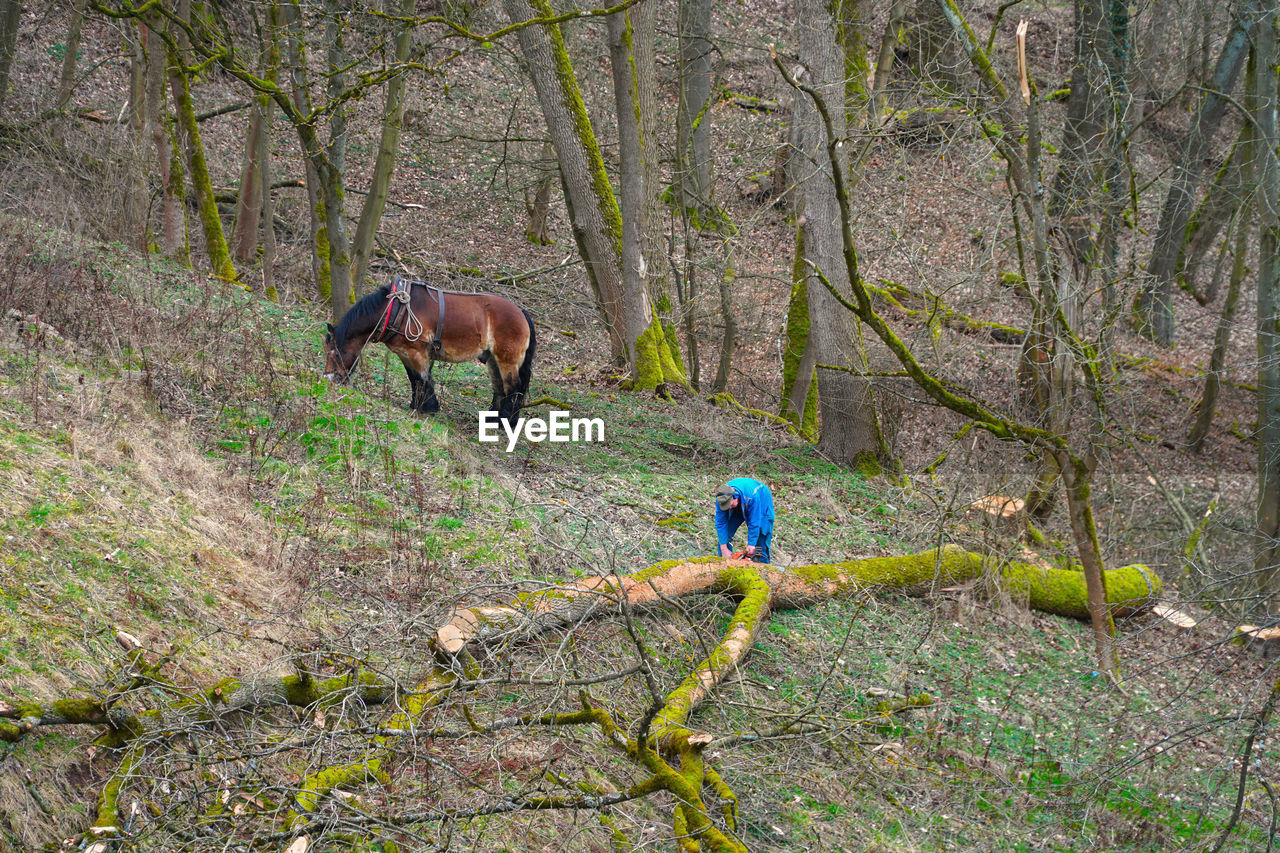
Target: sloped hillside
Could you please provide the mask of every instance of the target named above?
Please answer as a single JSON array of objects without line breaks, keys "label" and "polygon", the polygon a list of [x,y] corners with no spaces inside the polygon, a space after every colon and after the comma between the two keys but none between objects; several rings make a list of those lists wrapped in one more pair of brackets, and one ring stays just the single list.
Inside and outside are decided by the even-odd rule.
[{"label": "sloped hillside", "polygon": [[[780,505],[776,550],[784,565],[921,549],[944,537],[979,548],[983,535],[947,513],[948,491],[868,481],[819,459],[810,446],[773,425],[689,399],[678,404],[631,394],[588,377],[579,339],[559,333],[552,312],[533,391],[576,414],[605,420],[606,441],[588,445],[523,444],[513,453],[477,442],[474,410],[489,394],[478,365],[440,371],[443,415],[429,420],[408,414],[400,366],[372,350],[352,388],[335,387],[317,377],[319,325],[302,307],[279,307],[179,269],[135,263],[118,250],[13,226],[4,257],[5,367],[0,407],[5,454],[3,702],[112,695],[134,714],[165,707],[165,696],[353,672],[379,673],[408,698],[431,665],[425,641],[457,605],[518,600],[564,579],[708,552],[713,540],[707,494],[725,476],[748,472],[772,483]],[[1143,617],[1121,622],[1127,689],[1114,694],[1091,673],[1084,625],[1028,612],[990,579],[917,599],[860,597],[772,617],[744,665],[694,719],[718,739],[712,758],[737,797],[737,832],[748,849],[1163,849],[1208,838],[1229,826],[1236,751],[1269,684],[1266,661],[1222,640],[1231,626],[1210,618],[1192,633]],[[669,806],[659,797],[614,807],[611,825],[583,808],[504,815],[503,803],[557,779],[623,785],[631,772],[587,731],[505,732],[503,720],[574,706],[579,683],[629,726],[641,718],[648,693],[639,668],[648,660],[655,690],[670,692],[725,631],[734,602],[718,596],[660,607],[633,625],[587,621],[560,637],[507,641],[478,662],[493,674],[425,717],[437,745],[407,743],[382,770],[325,803],[308,833],[358,826],[344,803],[391,821],[369,838],[406,849],[607,849],[611,830],[659,848],[672,844]],[[220,717],[217,731],[238,733],[205,768],[156,759],[125,779],[120,805],[125,831],[154,849],[201,849],[182,827],[145,814],[184,814],[218,838],[287,832],[298,806],[279,795],[279,783],[352,756],[361,732],[384,713],[375,694],[343,692],[302,709]],[[90,745],[96,726],[48,726],[0,750],[0,848],[24,849],[84,833],[121,764],[116,751]],[[1265,847],[1266,802],[1249,797],[1227,850]],[[293,750],[270,759],[249,757],[286,731]],[[121,630],[143,642],[141,661],[118,644]],[[470,737],[452,731],[467,718],[482,727]],[[220,809],[224,794],[243,798],[245,808]],[[1256,756],[1269,761],[1275,747],[1258,742]],[[427,808],[425,825],[402,822]]]}]

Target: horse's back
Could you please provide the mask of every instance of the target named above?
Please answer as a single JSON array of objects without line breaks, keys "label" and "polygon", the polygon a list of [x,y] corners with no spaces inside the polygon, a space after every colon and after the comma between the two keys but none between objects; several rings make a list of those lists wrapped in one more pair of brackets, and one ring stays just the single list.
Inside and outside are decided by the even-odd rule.
[{"label": "horse's back", "polygon": [[492,292],[465,292],[439,291],[443,304],[444,323],[443,346],[435,356],[438,360],[457,363],[482,358],[486,352],[492,352],[502,361],[521,358],[528,341],[529,325],[522,308],[507,297]]}]

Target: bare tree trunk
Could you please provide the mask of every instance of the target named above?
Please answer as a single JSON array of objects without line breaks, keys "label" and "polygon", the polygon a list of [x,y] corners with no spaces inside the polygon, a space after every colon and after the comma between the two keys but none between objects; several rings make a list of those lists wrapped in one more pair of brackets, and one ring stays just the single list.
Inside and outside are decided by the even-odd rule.
[{"label": "bare tree trunk", "polygon": [[696,322],[699,274],[698,261],[699,244],[686,210],[677,218],[682,234],[683,255],[677,260],[674,248],[675,234],[670,235],[669,252],[672,261],[682,326],[685,334],[685,349],[687,356],[687,373],[692,387],[698,390],[701,386],[701,371]]},{"label": "bare tree trunk", "polygon": [[1138,313],[1141,324],[1158,344],[1167,347],[1173,344],[1175,324],[1172,306],[1172,285],[1203,163],[1230,99],[1230,95],[1248,50],[1248,42],[1258,17],[1258,0],[1243,0],[1236,21],[1223,46],[1213,73],[1211,83],[1187,138],[1160,215],[1146,282],[1139,296]]},{"label": "bare tree trunk", "polygon": [[61,110],[66,108],[69,104],[74,84],[80,43],[87,0],[75,0],[72,7],[57,93],[57,108]]},{"label": "bare tree trunk", "polygon": [[962,55],[958,49],[957,41],[943,13],[934,0],[917,0],[907,19],[908,39],[912,65],[919,77],[933,85],[949,92],[955,92],[961,89],[959,70],[962,62]]},{"label": "bare tree trunk", "polygon": [[1112,62],[1111,37],[1107,8],[1110,0],[1075,0],[1074,52],[1064,138],[1062,163],[1055,178],[1050,206],[1050,213],[1065,226],[1073,256],[1077,263],[1084,263],[1093,255],[1091,221],[1098,208],[1099,199],[1095,197],[1102,184],[1100,168],[1103,163],[1109,120],[1114,117],[1108,83],[1107,66]]},{"label": "bare tree trunk", "polygon": [[[269,143],[275,106],[275,102],[267,95],[260,95],[257,100],[261,116],[262,131],[259,135],[260,149],[256,158],[263,165],[258,171],[260,182],[259,196],[261,200],[260,217],[263,250],[262,261],[263,293],[274,302],[279,298],[274,277],[274,264],[277,246],[275,235],[273,202],[271,194],[272,174]],[[264,73],[266,80],[273,84],[277,83],[281,59],[279,47],[280,26],[282,21],[281,11],[276,0],[271,0],[266,19],[267,33],[265,44],[266,55],[264,65]]]},{"label": "bare tree trunk", "polygon": [[[1227,293],[1215,331],[1214,340],[1201,397],[1196,406],[1196,419],[1188,439],[1189,448],[1196,453],[1202,452],[1215,413],[1216,401],[1220,387],[1220,378],[1235,321],[1236,310],[1246,270],[1246,259],[1250,229],[1246,216],[1242,215],[1235,218],[1236,238],[1230,279]],[[1240,208],[1242,214],[1248,208],[1243,203]]]},{"label": "bare tree trunk", "polygon": [[614,13],[607,18],[609,49],[618,125],[622,279],[623,285],[623,315],[629,364],[637,361],[636,344],[654,322],[646,285],[647,263],[644,252],[644,214],[645,176],[642,162],[645,155],[638,119],[638,81],[634,73],[634,35],[629,17],[633,7],[625,12]]},{"label": "bare tree trunk", "polygon": [[140,42],[145,64],[146,126],[155,149],[161,187],[161,248],[164,256],[186,264],[190,263],[183,185],[183,169],[178,150],[175,127],[167,107],[166,77],[167,57],[166,47],[151,25],[160,23],[153,18],[149,24],[139,23]]},{"label": "bare tree trunk", "polygon": [[1091,506],[1091,483],[1094,475],[1088,463],[1065,454],[1058,458],[1066,489],[1069,516],[1086,583],[1087,597],[1099,669],[1116,677],[1119,670],[1118,653],[1114,638],[1114,622],[1109,609],[1106,577]]},{"label": "bare tree trunk", "polygon": [[142,42],[144,25],[141,20],[134,20],[126,37],[128,42],[130,61],[129,90],[129,126],[139,135],[139,141],[146,145],[150,144],[145,138],[147,117],[146,94],[146,57]]},{"label": "bare tree trunk", "polygon": [[264,125],[264,132],[260,138],[261,149],[258,155],[264,167],[259,171],[261,206],[260,216],[262,232],[262,261],[263,293],[273,301],[278,301],[278,293],[274,276],[274,263],[277,252],[277,244],[274,225],[274,209],[271,193],[272,171],[270,167],[270,159],[268,142],[271,123],[272,102],[267,100],[263,121]]},{"label": "bare tree trunk", "polygon": [[870,96],[870,110],[874,126],[878,127],[884,120],[885,101],[884,96],[891,79],[896,46],[902,41],[903,23],[909,11],[909,0],[893,0],[878,50]]},{"label": "bare tree trunk", "polygon": [[[329,252],[328,258],[332,313],[335,319],[341,318],[353,302],[354,293],[351,271],[350,243],[346,226],[344,177],[347,140],[346,106],[339,104],[330,111],[329,136],[324,166],[316,164],[320,182]],[[339,0],[324,0],[328,95],[331,102],[339,101],[345,88],[347,58],[345,48],[345,13]]]},{"label": "bare tree trunk", "polygon": [[[1105,278],[1104,293],[1110,293],[1110,279],[1114,274],[1116,188],[1121,178],[1119,142],[1124,108],[1124,78],[1127,59],[1127,16],[1117,25],[1110,0],[1077,0],[1075,5],[1074,56],[1061,165],[1055,178],[1048,211],[1039,199],[1030,200],[1032,239],[1037,272],[1037,298],[1031,332],[1024,341],[1019,376],[1043,428],[1062,436],[1068,428],[1074,369],[1069,349],[1054,331],[1060,311],[1070,330],[1083,329],[1083,291],[1096,270]],[[1056,454],[1045,452],[1040,457],[1035,483],[1026,496],[1027,511],[1034,518],[1048,517],[1062,468]],[[1033,94],[1028,105],[1027,165],[1033,180],[1038,180],[1041,160],[1041,135],[1038,105]],[[1049,219],[1061,223],[1066,245],[1061,258],[1049,241]]]},{"label": "bare tree trunk", "polygon": [[720,306],[724,321],[724,328],[716,376],[711,390],[712,394],[722,393],[728,390],[728,380],[737,343],[737,322],[733,311],[732,298],[732,288],[736,274],[730,257],[723,271],[719,284]]},{"label": "bare tree trunk", "polygon": [[[692,387],[700,387],[701,371],[696,324],[699,279],[702,271],[698,268],[699,232],[716,219],[712,171],[713,159],[710,149],[714,46],[711,40],[712,5],[710,0],[680,0],[677,20],[678,60],[678,96],[676,122],[676,145],[673,186],[676,214],[684,248],[677,276],[684,286],[677,288],[688,360],[688,373]],[[725,314],[726,336],[722,341],[722,363],[725,341],[734,338],[734,320],[730,314]],[[717,378],[713,384],[714,394],[727,389],[721,383],[721,371],[718,367]],[[727,366],[722,373],[727,384]],[[721,298],[722,309],[728,302]]]},{"label": "bare tree trunk", "polygon": [[22,6],[21,0],[0,0],[0,109],[4,106],[9,85],[9,80],[16,53],[16,45],[21,16]]},{"label": "bare tree trunk", "polygon": [[[805,256],[810,315],[810,338],[815,352],[821,354],[822,361],[839,369],[818,369],[817,380],[821,423],[820,452],[841,464],[878,470],[879,461],[887,455],[879,426],[855,317],[841,308],[826,283],[843,293],[850,289],[843,257],[840,210],[832,173],[832,158],[839,157],[844,170],[847,145],[832,151],[816,109],[806,98],[796,98],[793,116],[805,160],[818,166],[801,187]],[[813,87],[821,93],[829,109],[835,140],[843,140],[846,130],[845,56],[837,40],[836,22],[824,0],[796,0],[796,38],[802,66]]]},{"label": "bare tree trunk", "polygon": [[[321,215],[322,207],[319,173],[312,157],[304,157],[304,162],[310,232],[312,271],[319,299],[331,302],[332,286],[327,258],[329,254],[328,234]],[[312,105],[306,69],[306,45],[302,10],[297,0],[287,0],[282,10],[286,23],[291,100],[299,113],[304,116],[311,115]]]},{"label": "bare tree trunk", "polygon": [[[406,101],[407,75],[402,72],[388,80],[381,135],[368,193],[361,211],[353,243],[353,279],[357,299],[367,292],[366,279],[375,236],[386,205],[391,179],[398,154]],[[405,25],[397,36],[394,48],[394,61],[400,66],[408,61],[412,44],[412,29]],[[399,16],[410,20],[414,16],[415,0],[385,0],[388,12],[393,14],[399,1]]]},{"label": "bare tree trunk", "polygon": [[1240,135],[1199,205],[1189,219],[1182,249],[1177,264],[1176,275],[1181,277],[1184,287],[1202,304],[1208,304],[1215,296],[1209,289],[1201,295],[1196,284],[1200,266],[1222,229],[1241,206],[1246,185],[1242,179],[1242,153],[1245,137],[1252,129],[1248,121],[1242,123]]},{"label": "bare tree trunk", "polygon": [[235,217],[232,231],[231,248],[234,257],[241,261],[254,260],[258,245],[258,229],[262,205],[262,175],[266,165],[260,158],[261,153],[266,150],[262,97],[254,99],[247,127]]},{"label": "bare tree trunk", "polygon": [[526,208],[529,218],[526,235],[531,242],[538,245],[548,245],[551,241],[548,230],[551,196],[558,177],[558,167],[556,163],[554,147],[549,139],[543,143],[538,162],[538,169],[541,174],[537,181],[534,196],[531,202],[526,198]]},{"label": "bare tree trunk", "polygon": [[[231,237],[231,252],[237,260],[249,262],[255,258],[259,244],[258,235],[265,193],[269,196],[270,182],[263,177],[270,169],[266,158],[268,133],[265,115],[272,105],[269,96],[260,93],[253,100],[250,110]],[[260,62],[256,73],[274,84],[277,75],[278,53],[276,47],[276,5],[272,2],[268,9],[265,24],[254,17]]]},{"label": "bare tree trunk", "polygon": [[695,211],[699,226],[705,227],[705,220],[714,208],[712,193],[711,119],[710,114],[714,47],[711,41],[712,0],[680,0],[678,24],[679,58],[679,97],[677,114],[676,185],[681,207],[689,206]]},{"label": "bare tree trunk", "polygon": [[1277,162],[1277,82],[1275,64],[1277,60],[1277,20],[1280,14],[1276,0],[1268,0],[1260,26],[1256,28],[1253,118],[1257,135],[1255,150],[1258,155],[1258,198],[1260,227],[1257,309],[1258,337],[1258,489],[1255,567],[1259,592],[1267,609],[1280,599],[1280,210],[1280,166]]},{"label": "bare tree trunk", "polygon": [[135,167],[129,170],[129,184],[124,201],[123,226],[127,241],[139,252],[145,253],[150,250],[149,213],[151,161],[148,155],[151,145],[148,135],[145,77],[146,61],[142,43],[142,22],[134,21],[129,23],[125,33],[130,59],[128,122],[131,142],[137,154]]}]

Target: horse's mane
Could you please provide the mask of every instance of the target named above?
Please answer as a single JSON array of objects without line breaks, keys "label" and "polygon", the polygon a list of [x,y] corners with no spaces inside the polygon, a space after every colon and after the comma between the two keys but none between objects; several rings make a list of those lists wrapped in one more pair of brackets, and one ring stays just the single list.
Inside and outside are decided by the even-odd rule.
[{"label": "horse's mane", "polygon": [[357,334],[370,328],[385,308],[389,296],[390,285],[386,285],[370,293],[353,305],[348,310],[334,327],[333,334],[335,345],[342,348],[353,329]]}]

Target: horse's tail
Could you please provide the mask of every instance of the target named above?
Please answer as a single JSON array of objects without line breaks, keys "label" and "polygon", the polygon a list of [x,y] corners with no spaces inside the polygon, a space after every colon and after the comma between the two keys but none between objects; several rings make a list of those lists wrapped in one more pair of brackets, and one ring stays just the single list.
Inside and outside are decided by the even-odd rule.
[{"label": "horse's tail", "polygon": [[529,338],[525,353],[518,369],[518,378],[516,390],[519,400],[518,405],[523,403],[528,391],[531,379],[533,361],[536,351],[536,331],[533,319],[527,310],[522,307],[521,310],[529,327]]}]

